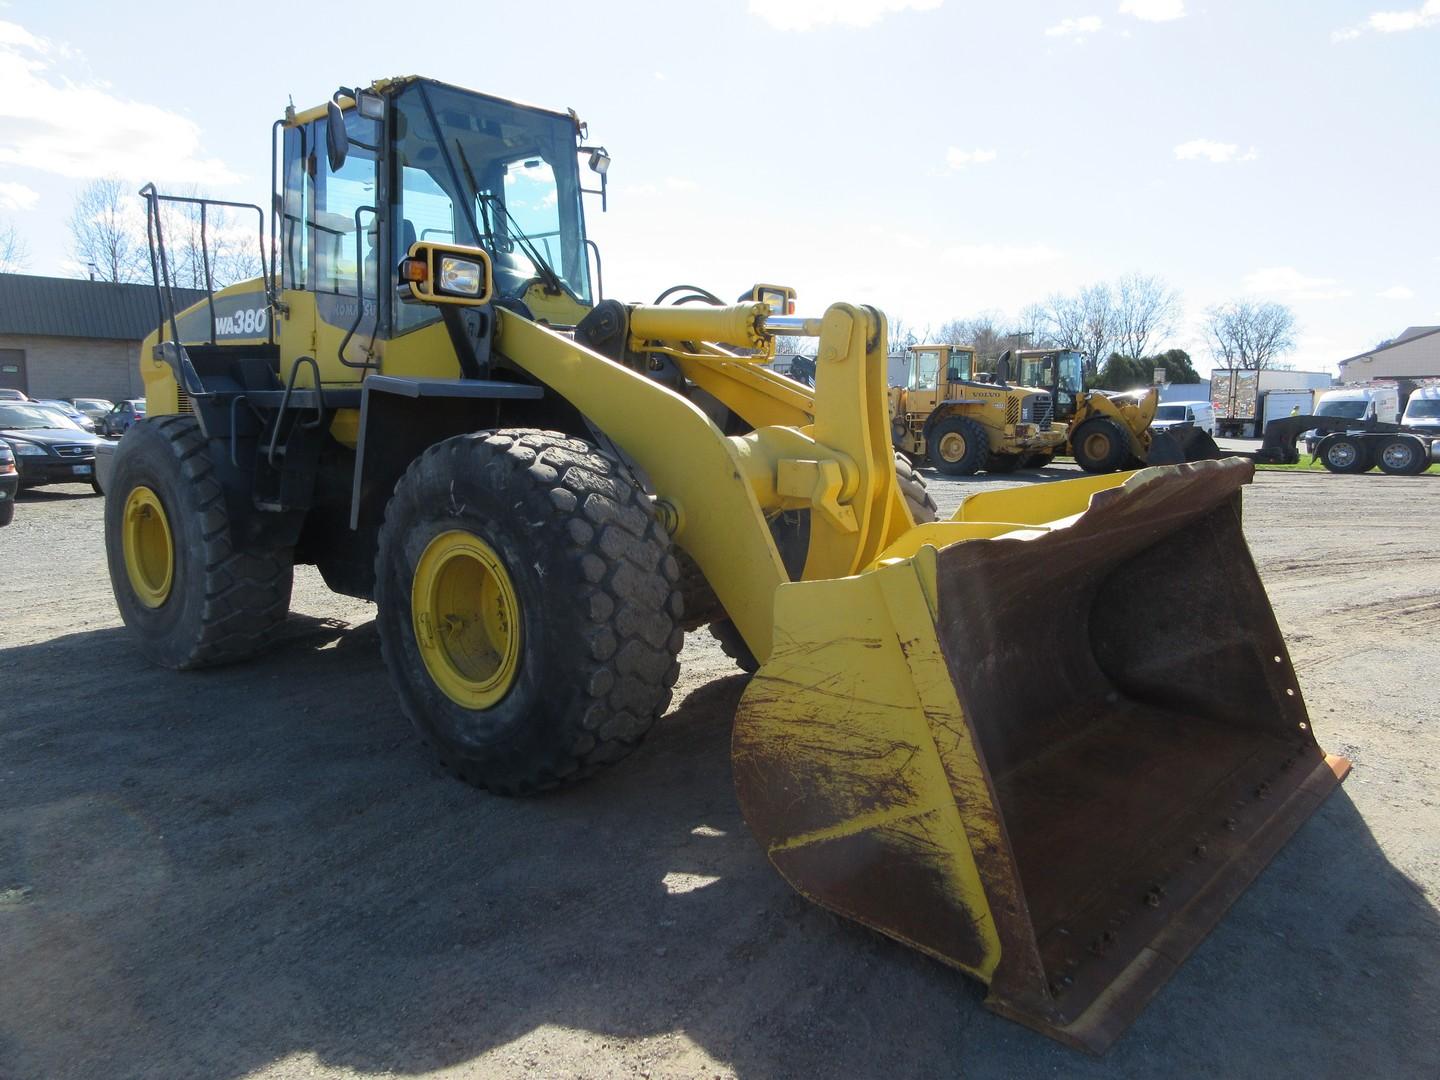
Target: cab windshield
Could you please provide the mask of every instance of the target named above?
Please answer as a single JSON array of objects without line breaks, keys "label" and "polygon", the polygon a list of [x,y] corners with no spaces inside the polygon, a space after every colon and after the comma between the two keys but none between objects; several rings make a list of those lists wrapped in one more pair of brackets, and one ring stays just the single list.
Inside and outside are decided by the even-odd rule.
[{"label": "cab windshield", "polygon": [[1365,400],[1342,400],[1322,402],[1316,411],[1316,415],[1337,417],[1349,419],[1359,419],[1364,417],[1369,403]]},{"label": "cab windshield", "polygon": [[1428,398],[1424,399],[1413,399],[1409,402],[1405,414],[1407,418],[1433,418],[1440,417],[1440,398]]},{"label": "cab windshield", "polygon": [[564,291],[583,304],[591,302],[574,122],[569,118],[430,83],[418,82],[398,94],[395,155],[400,212],[395,221],[397,250],[406,251],[415,240],[430,239],[482,247],[491,255],[497,293],[517,298],[535,282],[553,291]]},{"label": "cab windshield", "polygon": [[1160,421],[1186,421],[1186,407],[1182,405],[1159,405],[1153,418]]}]

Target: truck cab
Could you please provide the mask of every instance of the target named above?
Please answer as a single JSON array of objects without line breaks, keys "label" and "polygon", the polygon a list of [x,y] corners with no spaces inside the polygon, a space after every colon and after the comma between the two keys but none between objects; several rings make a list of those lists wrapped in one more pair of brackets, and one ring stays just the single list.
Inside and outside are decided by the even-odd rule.
[{"label": "truck cab", "polygon": [[1416,390],[1408,399],[1401,423],[1406,428],[1428,434],[1440,436],[1440,386],[1428,386]]}]

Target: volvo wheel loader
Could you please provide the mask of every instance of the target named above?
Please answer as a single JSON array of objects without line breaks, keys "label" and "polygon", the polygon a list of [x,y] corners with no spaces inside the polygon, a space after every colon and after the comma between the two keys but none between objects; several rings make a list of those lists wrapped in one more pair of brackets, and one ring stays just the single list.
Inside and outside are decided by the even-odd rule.
[{"label": "volvo wheel loader", "polygon": [[[949,521],[918,521],[895,468],[886,405],[886,322],[875,308],[837,302],[815,316],[782,314],[765,302],[669,305],[599,301],[585,234],[579,157],[609,165],[573,114],[528,107],[419,78],[339,90],[325,107],[287,114],[276,124],[273,241],[264,279],[217,292],[183,313],[171,304],[161,194],[147,185],[160,321],[139,357],[150,409],[104,464],[105,532],[114,597],[142,654],[177,669],[243,660],[269,643],[286,617],[294,564],[313,563],[334,590],[375,601],[382,653],[400,708],[450,771],[497,794],[528,794],[575,780],[628,754],[668,705],[685,627],[728,618],[756,665],[733,720],[733,769],[741,810],[774,866],[805,896],[989,983],[989,1006],[1070,1044],[1099,1051],[1115,1038],[1348,768],[1317,746],[1294,670],[1240,530],[1240,500],[1250,462],[1203,462],[971,495]],[[813,390],[762,368],[777,335],[818,338]]]},{"label": "volvo wheel loader", "polygon": [[948,475],[972,475],[978,472],[1005,473],[1021,467],[1044,467],[1064,443],[1063,430],[1052,426],[1053,402],[1050,393],[1021,385],[1012,387],[1005,379],[982,381],[974,370],[974,349],[946,344],[911,345],[908,386],[888,390],[892,441],[897,451],[927,462]]}]

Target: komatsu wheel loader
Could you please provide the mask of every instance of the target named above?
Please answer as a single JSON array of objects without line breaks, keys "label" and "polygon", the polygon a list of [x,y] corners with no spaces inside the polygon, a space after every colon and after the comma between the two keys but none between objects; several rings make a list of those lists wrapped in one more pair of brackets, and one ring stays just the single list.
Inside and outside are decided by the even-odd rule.
[{"label": "komatsu wheel loader", "polygon": [[[529,793],[575,780],[629,753],[667,706],[685,626],[728,618],[756,666],[734,717],[733,768],[742,812],[774,865],[805,896],[988,982],[992,1008],[1071,1044],[1099,1051],[1115,1038],[1348,767],[1318,748],[1290,660],[1240,530],[1240,490],[1253,475],[1248,461],[1205,462],[971,495],[949,521],[917,521],[894,462],[886,404],[886,322],[874,308],[838,302],[816,316],[781,314],[763,296],[729,305],[599,303],[585,235],[579,155],[609,166],[576,118],[413,77],[338,91],[325,107],[287,114],[276,126],[271,264],[262,280],[218,291],[183,313],[171,304],[161,194],[147,185],[160,327],[141,348],[149,416],[127,432],[103,467],[107,555],[117,605],[141,652],[156,663],[180,669],[243,659],[265,646],[285,619],[294,564],[314,563],[333,590],[375,600],[382,654],[402,710],[451,771],[495,793]],[[760,367],[780,334],[817,337],[814,390]]]}]

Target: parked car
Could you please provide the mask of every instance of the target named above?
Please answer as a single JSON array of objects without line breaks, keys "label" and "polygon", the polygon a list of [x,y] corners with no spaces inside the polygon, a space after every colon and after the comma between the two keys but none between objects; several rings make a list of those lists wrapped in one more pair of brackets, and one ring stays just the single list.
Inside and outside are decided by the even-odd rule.
[{"label": "parked car", "polygon": [[8,525],[13,519],[15,497],[18,490],[19,480],[14,454],[7,442],[0,440],[0,526]]},{"label": "parked car", "polygon": [[93,433],[95,429],[95,423],[93,419],[77,409],[69,402],[58,399],[35,399],[35,404],[53,408],[61,412],[82,429]]},{"label": "parked car", "polygon": [[19,486],[23,488],[59,483],[86,482],[99,491],[94,482],[95,445],[101,441],[97,436],[82,429],[57,410],[27,402],[0,401],[0,440],[4,440],[12,451],[17,465]]},{"label": "parked car", "polygon": [[107,399],[91,397],[64,399],[78,411],[88,416],[96,426],[97,430],[101,419],[114,408],[114,403]]},{"label": "parked car", "polygon": [[1158,405],[1151,425],[1153,429],[1160,430],[1188,423],[1214,437],[1216,428],[1214,407],[1209,401],[1191,401],[1167,402]]},{"label": "parked car", "polygon": [[97,424],[97,434],[109,437],[120,437],[139,419],[143,419],[146,413],[144,399],[128,399],[118,403],[104,416],[103,421]]},{"label": "parked car", "polygon": [[29,397],[22,391],[12,388],[0,388],[0,401],[30,401]]}]

